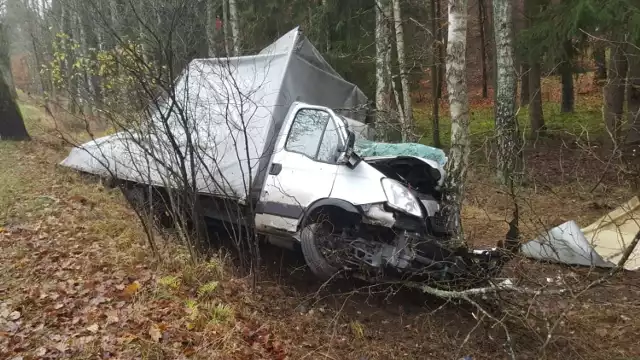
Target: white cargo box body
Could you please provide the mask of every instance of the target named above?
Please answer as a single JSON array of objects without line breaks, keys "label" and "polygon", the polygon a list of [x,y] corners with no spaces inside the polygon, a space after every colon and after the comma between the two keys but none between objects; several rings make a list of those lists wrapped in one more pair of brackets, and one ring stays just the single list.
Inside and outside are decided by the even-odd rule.
[{"label": "white cargo box body", "polygon": [[[193,154],[196,184],[199,192],[233,198],[243,202],[251,190],[260,191],[273,146],[292,102],[297,101],[338,109],[352,109],[343,114],[360,121],[364,121],[367,98],[358,87],[344,80],[331,68],[308,40],[296,28],[254,56],[193,60],[181,75],[176,85],[176,102],[168,101],[165,107],[153,115],[150,127],[142,131],[135,131],[138,140],[132,141],[130,132],[125,131],[87,143],[78,148],[74,148],[61,165],[94,174],[108,176],[112,174],[121,179],[163,186],[175,186],[175,173],[180,171],[182,161],[173,150],[172,137],[183,151],[191,144],[198,150]],[[186,156],[187,168],[191,169],[191,156]]]}]

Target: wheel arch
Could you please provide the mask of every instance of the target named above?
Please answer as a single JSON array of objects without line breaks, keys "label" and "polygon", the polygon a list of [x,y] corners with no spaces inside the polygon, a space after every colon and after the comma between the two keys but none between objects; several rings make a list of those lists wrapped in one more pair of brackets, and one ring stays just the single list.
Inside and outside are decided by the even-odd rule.
[{"label": "wheel arch", "polygon": [[333,198],[323,198],[315,201],[306,209],[301,218],[298,225],[298,229],[299,231],[323,214],[327,215],[335,221],[339,221],[343,223],[353,223],[361,221],[363,216],[361,211],[353,204],[345,200]]}]

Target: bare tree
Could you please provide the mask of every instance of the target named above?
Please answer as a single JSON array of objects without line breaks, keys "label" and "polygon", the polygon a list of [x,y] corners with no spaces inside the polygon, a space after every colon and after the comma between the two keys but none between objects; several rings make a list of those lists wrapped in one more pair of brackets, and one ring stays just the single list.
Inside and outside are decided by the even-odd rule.
[{"label": "bare tree", "polygon": [[452,243],[463,244],[464,240],[461,218],[461,209],[463,200],[466,175],[468,169],[470,149],[469,130],[469,104],[467,92],[466,67],[467,4],[467,0],[448,0],[448,35],[446,73],[447,87],[449,95],[451,122],[451,148],[449,152],[449,159],[446,165],[447,176],[445,182],[446,193],[444,201],[444,211],[450,219],[451,228],[454,232]]},{"label": "bare tree", "polygon": [[[395,29],[397,53],[399,68],[402,90],[403,107],[402,128],[402,137],[405,142],[408,138],[408,134],[411,130],[413,124],[412,105],[410,88],[408,70],[406,63],[405,47],[402,12],[400,0],[393,0],[393,9]],[[402,105],[398,104],[399,108]]]}]

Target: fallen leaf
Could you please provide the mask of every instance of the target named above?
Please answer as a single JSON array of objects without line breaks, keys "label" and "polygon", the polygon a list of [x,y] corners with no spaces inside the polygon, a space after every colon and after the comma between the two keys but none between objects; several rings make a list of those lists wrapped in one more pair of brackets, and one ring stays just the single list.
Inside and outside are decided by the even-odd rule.
[{"label": "fallen leaf", "polygon": [[134,281],[134,282],[126,286],[123,291],[123,295],[127,297],[129,297],[133,295],[139,290],[140,286],[140,284],[136,281]]},{"label": "fallen leaf", "polygon": [[68,345],[64,342],[60,342],[56,344],[55,347],[57,350],[63,353],[67,351],[68,347]]},{"label": "fallen leaf", "polygon": [[35,350],[35,355],[41,357],[45,355],[47,351],[48,350],[44,347],[40,347]]},{"label": "fallen leaf", "polygon": [[53,306],[55,307],[53,308],[57,310],[62,308],[63,306],[64,308],[64,304],[62,303],[57,303]]},{"label": "fallen leaf", "polygon": [[119,323],[119,318],[116,311],[111,311],[107,313],[107,324]]},{"label": "fallen leaf", "polygon": [[97,324],[92,324],[91,326],[87,327],[87,330],[94,334],[98,332],[99,328],[99,325]]},{"label": "fallen leaf", "polygon": [[158,341],[162,338],[162,334],[160,329],[156,323],[152,324],[148,332],[150,336],[155,342],[160,342]]},{"label": "fallen leaf", "polygon": [[21,313],[18,311],[14,311],[10,313],[8,317],[9,320],[17,320],[21,317]]}]

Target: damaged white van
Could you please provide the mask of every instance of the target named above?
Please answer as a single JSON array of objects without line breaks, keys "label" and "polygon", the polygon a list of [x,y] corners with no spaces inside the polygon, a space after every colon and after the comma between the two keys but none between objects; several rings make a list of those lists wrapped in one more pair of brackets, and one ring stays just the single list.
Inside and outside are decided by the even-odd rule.
[{"label": "damaged white van", "polygon": [[299,247],[313,273],[325,279],[342,272],[356,271],[375,278],[396,275],[444,280],[490,272],[499,267],[501,257],[497,251],[470,251],[465,248],[449,248],[446,244],[450,234],[440,210],[445,158],[443,151],[416,144],[425,156],[401,155],[396,145],[375,143],[365,122],[368,100],[359,88],[339,76],[298,29],[294,29],[255,56],[193,60],[178,79],[175,94],[167,104],[156,109],[146,130],[133,133],[124,132],[95,140],[73,150],[60,164],[86,173],[114,177],[130,184],[130,188],[151,186],[160,190],[172,188],[171,174],[182,173],[196,185],[206,217],[236,224],[250,223],[262,238],[278,246]]}]

